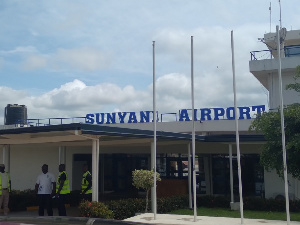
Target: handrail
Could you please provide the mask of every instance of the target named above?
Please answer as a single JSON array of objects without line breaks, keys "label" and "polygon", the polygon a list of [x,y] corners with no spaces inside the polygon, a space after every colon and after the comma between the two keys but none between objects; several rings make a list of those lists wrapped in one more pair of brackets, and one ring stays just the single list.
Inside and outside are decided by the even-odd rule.
[{"label": "handrail", "polygon": [[[255,60],[259,60],[258,59],[263,57],[267,55],[270,55],[265,58],[263,59],[268,59],[268,58],[272,59],[273,58],[272,51],[273,50],[262,50],[260,51],[252,51],[250,52],[251,56],[251,61]],[[257,53],[266,53],[264,54],[259,57],[257,57]],[[268,54],[269,53],[271,54]]]},{"label": "handrail", "polygon": [[[291,57],[300,56],[300,45],[291,45],[289,46],[285,46],[283,49],[285,58],[286,57]],[[270,58],[270,59],[274,58],[272,52],[273,51],[277,51],[277,49],[273,49],[275,50],[270,50],[252,51],[250,53],[251,61],[255,60],[259,60],[259,58],[268,59],[269,57],[263,58],[263,57],[267,55],[268,52],[270,53]],[[262,54],[266,52],[267,52],[266,54]],[[256,56],[259,55],[260,57]]]}]

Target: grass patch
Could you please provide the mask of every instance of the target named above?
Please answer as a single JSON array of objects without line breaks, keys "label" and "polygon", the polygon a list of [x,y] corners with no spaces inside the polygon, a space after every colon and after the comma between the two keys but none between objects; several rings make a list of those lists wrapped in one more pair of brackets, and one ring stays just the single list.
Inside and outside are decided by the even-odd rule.
[{"label": "grass patch", "polygon": [[[229,209],[223,208],[204,208],[202,207],[197,209],[197,216],[204,216],[219,217],[223,217],[240,218],[240,212],[238,211],[233,211]],[[274,212],[260,211],[256,211],[244,210],[244,218],[255,219],[277,220],[287,221],[286,220],[286,213],[284,212]],[[181,210],[176,210],[169,213],[169,214],[188,215],[194,215],[194,213],[192,209],[179,209]],[[290,213],[291,220],[294,221],[300,221],[300,213]]]}]

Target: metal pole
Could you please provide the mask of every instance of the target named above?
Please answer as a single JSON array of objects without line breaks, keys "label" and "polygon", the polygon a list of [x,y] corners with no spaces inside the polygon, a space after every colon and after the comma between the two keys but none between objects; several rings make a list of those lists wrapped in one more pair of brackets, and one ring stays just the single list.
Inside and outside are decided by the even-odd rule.
[{"label": "metal pole", "polygon": [[191,154],[191,143],[189,143],[188,146],[188,182],[189,198],[189,207],[191,210],[193,206],[192,201],[192,185],[191,183],[192,179],[192,175],[191,173],[192,169]]},{"label": "metal pole", "polygon": [[233,172],[232,157],[232,144],[229,144],[229,155],[230,171],[230,184],[231,198],[231,202],[234,203],[234,199],[233,186]]},{"label": "metal pole", "polygon": [[233,83],[234,99],[235,117],[235,121],[236,137],[237,153],[238,165],[238,169],[239,187],[240,207],[241,223],[242,224],[244,224],[243,205],[243,198],[242,185],[241,172],[240,153],[239,136],[238,119],[236,95],[236,90],[235,71],[235,67],[234,50],[233,31],[231,31],[231,41],[232,57],[232,61],[233,79]]},{"label": "metal pole", "polygon": [[195,156],[195,123],[194,116],[195,118],[194,111],[194,79],[193,56],[193,36],[191,36],[191,82],[192,108],[192,145],[193,163],[193,185],[194,203],[194,222],[196,222],[197,218],[197,212],[196,197],[197,193],[196,192],[196,172],[195,163],[196,165]]},{"label": "metal pole", "polygon": [[96,160],[97,164],[95,165],[97,165],[96,172],[97,172],[96,177],[96,183],[97,187],[96,194],[96,200],[98,203],[99,199],[99,154],[100,142],[98,138],[96,141]]},{"label": "metal pole", "polygon": [[154,137],[153,144],[153,156],[154,154],[153,161],[154,180],[153,193],[153,207],[154,219],[156,220],[157,209],[157,205],[156,181],[156,124],[157,120],[156,107],[156,86],[155,67],[155,41],[153,41],[153,132],[154,130],[153,139]]},{"label": "metal pole", "polygon": [[282,142],[283,160],[284,174],[285,192],[286,208],[287,220],[287,224],[289,225],[290,223],[289,201],[288,188],[287,168],[286,156],[286,152],[285,133],[284,114],[283,107],[283,102],[282,85],[281,66],[281,47],[279,29],[278,24],[276,27],[277,39],[277,45],[278,61],[279,67],[278,65],[279,85],[279,89],[280,105],[281,125]]}]

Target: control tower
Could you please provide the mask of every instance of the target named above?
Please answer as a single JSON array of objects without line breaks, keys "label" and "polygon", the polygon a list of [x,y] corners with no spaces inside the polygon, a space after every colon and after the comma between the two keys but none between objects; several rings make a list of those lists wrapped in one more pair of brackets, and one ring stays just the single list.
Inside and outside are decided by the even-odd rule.
[{"label": "control tower", "polygon": [[[260,39],[266,46],[268,50],[260,50],[251,52],[251,60],[249,64],[250,71],[260,82],[269,92],[269,109],[275,109],[279,108],[280,103],[279,92],[278,63],[277,44],[277,37],[276,33],[268,33],[263,36],[265,37]],[[294,103],[300,103],[300,93],[293,90],[286,90],[286,85],[295,82],[294,77],[296,74],[296,67],[300,65],[300,30],[295,30],[287,31],[284,27],[280,31],[281,53],[281,64],[283,99],[283,104],[288,105]]]}]

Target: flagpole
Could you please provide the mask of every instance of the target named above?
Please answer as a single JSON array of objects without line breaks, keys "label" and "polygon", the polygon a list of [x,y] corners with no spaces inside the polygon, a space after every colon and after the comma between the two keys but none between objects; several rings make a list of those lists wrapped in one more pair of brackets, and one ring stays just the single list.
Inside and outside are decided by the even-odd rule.
[{"label": "flagpole", "polygon": [[278,61],[279,67],[278,65],[279,85],[280,105],[281,125],[282,142],[283,162],[284,175],[285,193],[286,206],[287,224],[289,225],[290,223],[289,203],[288,187],[287,174],[287,170],[286,153],[285,134],[284,114],[283,109],[283,102],[282,85],[281,66],[281,48],[280,37],[279,28],[277,24],[276,28],[277,38],[277,47]]},{"label": "flagpole", "polygon": [[237,106],[236,95],[236,90],[235,71],[235,67],[234,50],[233,31],[231,31],[231,40],[232,58],[232,62],[233,80],[233,84],[234,98],[234,102],[235,116],[234,114],[235,120],[236,138],[237,153],[238,165],[238,171],[239,187],[240,205],[241,224],[244,224],[243,205],[243,198],[242,185],[241,172],[240,153],[239,135],[238,120]]},{"label": "flagpole", "polygon": [[196,190],[196,172],[195,163],[196,165],[195,158],[195,121],[194,116],[195,118],[194,111],[194,77],[193,58],[193,36],[191,36],[191,84],[192,108],[192,149],[193,167],[193,185],[194,203],[194,222],[198,221],[197,220],[197,212],[196,195],[197,195]]},{"label": "flagpole", "polygon": [[153,41],[153,127],[154,132],[153,136],[154,140],[153,141],[154,148],[153,153],[153,164],[154,178],[153,197],[153,206],[154,220],[156,220],[157,212],[157,202],[156,183],[156,142],[156,124],[157,120],[156,109],[156,85],[155,66],[155,41]]}]

